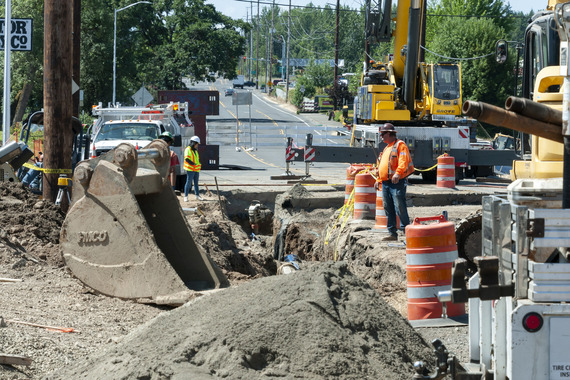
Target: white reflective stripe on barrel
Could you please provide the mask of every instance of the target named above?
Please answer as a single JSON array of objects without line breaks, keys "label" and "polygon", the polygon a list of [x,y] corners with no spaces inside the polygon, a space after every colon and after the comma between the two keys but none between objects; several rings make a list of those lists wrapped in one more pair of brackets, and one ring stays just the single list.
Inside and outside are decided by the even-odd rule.
[{"label": "white reflective stripe on barrel", "polygon": [[363,210],[363,209],[367,210],[371,210],[375,208],[375,204],[371,203],[355,203],[354,208],[356,210]]},{"label": "white reflective stripe on barrel", "polygon": [[376,212],[376,216],[386,216],[385,211],[384,209],[378,209],[377,207]]},{"label": "white reflective stripe on barrel", "polygon": [[370,194],[371,193],[375,193],[376,191],[377,190],[373,188],[375,187],[357,187],[359,186],[355,187],[355,193],[366,193]]},{"label": "white reflective stripe on barrel", "polygon": [[455,165],[443,164],[438,164],[438,168],[441,169],[455,169]]},{"label": "white reflective stripe on barrel", "polygon": [[347,178],[346,183],[346,185],[354,185],[354,180],[348,180]]},{"label": "white reflective stripe on barrel", "polygon": [[430,253],[406,254],[406,261],[407,265],[427,265],[434,264],[451,263],[458,258],[458,250],[452,250],[454,251]]},{"label": "white reflective stripe on barrel", "polygon": [[447,285],[445,286],[421,287],[412,287],[408,286],[407,293],[408,299],[429,298],[433,298],[437,297],[439,291],[447,291],[451,290],[451,285]]},{"label": "white reflective stripe on barrel", "polygon": [[455,177],[437,177],[437,181],[455,181]]}]

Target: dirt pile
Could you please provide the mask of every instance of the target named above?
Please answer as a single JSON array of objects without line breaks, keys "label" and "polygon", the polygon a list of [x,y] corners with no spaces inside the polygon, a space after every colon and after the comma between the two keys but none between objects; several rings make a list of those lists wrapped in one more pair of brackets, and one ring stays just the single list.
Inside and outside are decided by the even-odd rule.
[{"label": "dirt pile", "polygon": [[120,379],[129,378],[181,378],[204,379],[224,377],[234,379],[258,379],[278,377],[286,379],[410,379],[413,361],[421,359],[430,361],[431,351],[419,334],[368,285],[349,271],[345,263],[331,264],[316,264],[294,274],[262,278],[197,299],[167,313],[163,313],[135,331],[114,347],[96,354],[73,368],[50,375],[49,379],[92,378]]},{"label": "dirt pile", "polygon": [[[329,198],[321,196],[316,196],[310,192],[302,184],[296,184],[287,191],[277,196],[275,203],[275,212],[273,228],[274,242],[274,258],[281,260],[286,256],[290,254],[296,255],[302,260],[312,261],[314,257],[315,241],[321,238],[326,225],[338,206]],[[324,258],[318,261],[330,260],[330,258]]]},{"label": "dirt pile", "polygon": [[218,202],[197,202],[189,204],[200,209],[195,213],[187,213],[187,219],[191,227],[194,239],[205,251],[220,268],[232,285],[247,280],[276,274],[277,267],[266,245],[266,239],[260,236],[257,240],[252,240],[239,225],[229,220],[225,213],[221,212]]},{"label": "dirt pile", "polygon": [[10,265],[23,266],[29,261],[46,261],[53,265],[59,266],[64,265],[59,250],[59,235],[64,216],[60,209],[52,203],[41,200],[34,194],[20,184],[9,182],[0,182],[0,262]]}]

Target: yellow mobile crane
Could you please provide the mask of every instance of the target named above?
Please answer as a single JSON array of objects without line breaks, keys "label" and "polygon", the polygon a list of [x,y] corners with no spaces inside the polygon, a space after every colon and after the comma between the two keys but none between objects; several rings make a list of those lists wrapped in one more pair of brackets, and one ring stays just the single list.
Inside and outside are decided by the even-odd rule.
[{"label": "yellow mobile crane", "polygon": [[[382,140],[378,134],[378,127],[387,122],[394,124],[398,131],[398,137],[408,144],[415,167],[426,181],[436,180],[436,172],[433,168],[441,154],[448,153],[455,158],[457,183],[464,175],[464,169],[469,168],[480,175],[491,175],[493,165],[510,165],[517,156],[513,150],[482,150],[471,144],[476,140],[476,120],[461,117],[462,96],[461,83],[461,68],[459,64],[449,62],[425,63],[422,46],[425,42],[426,0],[398,0],[396,17],[392,20],[392,0],[384,0],[381,7],[378,0],[366,0],[366,57],[360,86],[355,101],[353,138],[363,146],[376,146]],[[371,60],[370,45],[379,42],[389,42],[394,37],[394,53],[384,61]]]},{"label": "yellow mobile crane", "polygon": [[[448,62],[430,64],[423,62],[423,51],[420,45],[424,43],[426,6],[426,0],[399,0],[393,34],[391,26],[391,0],[384,0],[381,21],[377,21],[380,17],[380,6],[372,0],[367,0],[366,29],[366,60],[361,80],[357,124],[370,124],[388,121],[401,121],[406,122],[435,120],[440,126],[444,120],[451,120],[461,114],[461,74],[460,65]],[[370,44],[376,42],[389,42],[394,36],[394,53],[384,61],[375,61],[370,58]],[[447,115],[441,118],[437,115]]]}]

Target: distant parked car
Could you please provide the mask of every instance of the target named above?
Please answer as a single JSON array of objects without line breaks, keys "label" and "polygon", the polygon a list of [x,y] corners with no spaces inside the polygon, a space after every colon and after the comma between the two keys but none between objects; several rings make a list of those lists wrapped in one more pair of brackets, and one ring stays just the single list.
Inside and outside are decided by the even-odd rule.
[{"label": "distant parked car", "polygon": [[245,82],[244,83],[244,87],[254,87],[256,86],[255,82],[251,81],[247,81]]},{"label": "distant parked car", "polygon": [[230,88],[229,88],[225,90],[225,96],[232,96],[234,92],[234,89]]}]

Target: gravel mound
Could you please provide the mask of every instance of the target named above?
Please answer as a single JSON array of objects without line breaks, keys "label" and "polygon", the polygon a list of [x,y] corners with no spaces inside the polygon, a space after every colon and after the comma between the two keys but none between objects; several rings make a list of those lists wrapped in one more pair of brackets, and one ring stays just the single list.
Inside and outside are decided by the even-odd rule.
[{"label": "gravel mound", "polygon": [[432,361],[431,349],[399,313],[392,308],[365,282],[351,273],[345,263],[315,264],[293,274],[258,279],[196,299],[175,310],[162,314],[134,331],[110,350],[99,352],[76,366],[50,375],[49,379],[87,378],[92,379],[210,379],[214,378],[251,379],[281,378],[288,379],[410,379],[413,373],[412,363],[417,360]]}]

